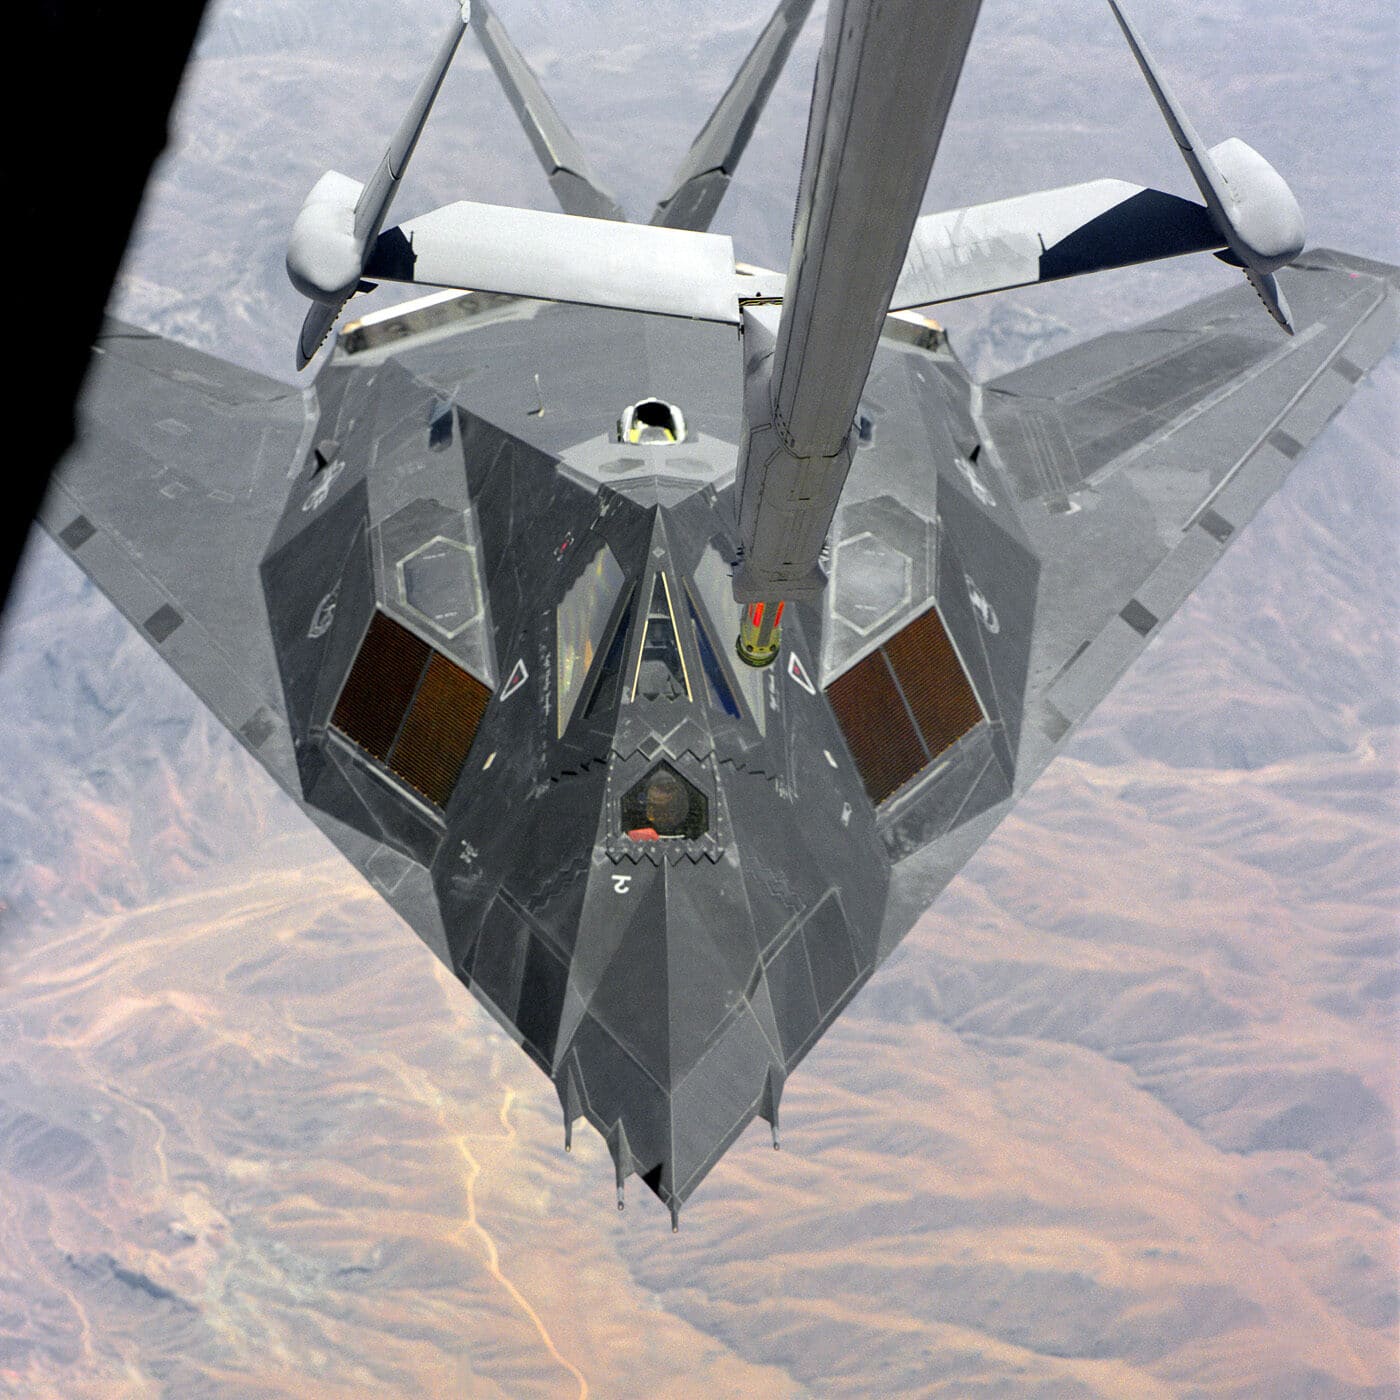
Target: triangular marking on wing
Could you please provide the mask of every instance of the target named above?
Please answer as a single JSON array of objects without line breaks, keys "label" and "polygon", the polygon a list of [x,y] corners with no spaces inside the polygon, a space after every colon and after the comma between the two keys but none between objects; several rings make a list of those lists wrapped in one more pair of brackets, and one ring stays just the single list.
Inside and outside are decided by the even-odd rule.
[{"label": "triangular marking on wing", "polygon": [[529,674],[522,657],[516,663],[500,696],[501,702],[507,700],[521,688],[529,678]]}]

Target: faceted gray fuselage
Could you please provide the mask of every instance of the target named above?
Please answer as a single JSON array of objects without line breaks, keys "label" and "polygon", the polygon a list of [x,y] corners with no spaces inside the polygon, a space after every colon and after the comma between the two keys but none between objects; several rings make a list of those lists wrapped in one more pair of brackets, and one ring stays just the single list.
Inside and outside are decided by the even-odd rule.
[{"label": "faceted gray fuselage", "polygon": [[[306,801],[431,869],[449,963],[558,1085],[568,1119],[585,1114],[666,1201],[681,1201],[757,1111],[773,1120],[785,1076],[864,981],[900,932],[883,929],[893,856],[1009,795],[1018,714],[1002,714],[976,638],[977,617],[964,596],[943,618],[955,645],[978,654],[970,675],[987,718],[877,815],[821,687],[937,598],[940,574],[961,582],[965,567],[939,539],[937,479],[971,451],[966,380],[935,333],[900,322],[877,359],[844,540],[830,564],[837,580],[822,603],[787,609],[780,663],[760,671],[738,660],[733,476],[740,435],[737,344],[732,327],[486,299],[477,315],[401,345],[341,352],[316,381],[319,420],[261,572]],[[494,690],[450,799],[439,809],[331,724],[337,699],[373,613],[378,609]],[[703,798],[705,830],[687,835],[628,834],[624,797],[663,765]],[[651,396],[679,407],[685,440],[662,444],[619,442],[617,424],[627,404]],[[672,674],[647,685],[646,618],[654,598],[669,602]],[[1036,569],[1027,567],[1022,596],[999,602],[1023,678]],[[570,596],[600,589],[584,656],[567,636]]]}]

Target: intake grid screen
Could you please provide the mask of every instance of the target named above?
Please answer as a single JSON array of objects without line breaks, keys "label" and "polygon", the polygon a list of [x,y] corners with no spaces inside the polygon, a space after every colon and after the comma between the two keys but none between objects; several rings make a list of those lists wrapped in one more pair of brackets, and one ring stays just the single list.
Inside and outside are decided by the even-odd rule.
[{"label": "intake grid screen", "polygon": [[825,690],[872,802],[878,806],[921,772],[937,756],[983,720],[983,713],[935,607],[930,609],[830,684]]},{"label": "intake grid screen", "polygon": [[382,612],[375,612],[331,719],[334,727],[438,807],[446,807],[491,695],[487,687]]}]

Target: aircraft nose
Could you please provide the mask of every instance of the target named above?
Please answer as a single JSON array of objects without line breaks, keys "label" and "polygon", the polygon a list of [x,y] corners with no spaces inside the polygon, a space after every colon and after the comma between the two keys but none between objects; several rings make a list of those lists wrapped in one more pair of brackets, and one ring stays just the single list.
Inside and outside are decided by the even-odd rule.
[{"label": "aircraft nose", "polygon": [[[594,868],[584,904],[560,1021],[553,1074],[568,1121],[586,1115],[608,1139],[622,1181],[633,1170],[674,1210],[769,1097],[775,1106],[784,1071],[774,1012],[762,979],[760,953],[737,867],[725,860],[690,859],[660,836],[640,860]],[[650,813],[660,824],[680,819],[683,791],[668,777],[656,785],[664,793],[665,811]]]}]

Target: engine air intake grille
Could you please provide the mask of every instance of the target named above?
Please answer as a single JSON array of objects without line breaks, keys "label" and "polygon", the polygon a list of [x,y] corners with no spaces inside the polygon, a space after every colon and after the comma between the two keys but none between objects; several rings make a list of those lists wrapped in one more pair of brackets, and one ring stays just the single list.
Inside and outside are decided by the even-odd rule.
[{"label": "engine air intake grille", "polygon": [[331,720],[335,727],[380,761],[385,763],[414,695],[432,648],[381,612],[374,614]]},{"label": "engine air intake grille", "polygon": [[486,686],[382,612],[375,612],[332,716],[333,727],[440,808],[447,805],[492,693]]},{"label": "engine air intake grille", "polygon": [[931,608],[830,684],[825,691],[873,804],[881,804],[985,718],[935,607]]}]

